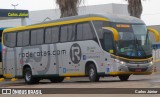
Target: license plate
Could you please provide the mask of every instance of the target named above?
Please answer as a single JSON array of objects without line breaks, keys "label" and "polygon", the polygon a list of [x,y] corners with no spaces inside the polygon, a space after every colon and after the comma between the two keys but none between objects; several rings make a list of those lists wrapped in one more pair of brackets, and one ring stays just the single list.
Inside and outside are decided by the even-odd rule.
[{"label": "license plate", "polygon": [[139,68],[135,69],[135,72],[139,72],[143,71]]}]

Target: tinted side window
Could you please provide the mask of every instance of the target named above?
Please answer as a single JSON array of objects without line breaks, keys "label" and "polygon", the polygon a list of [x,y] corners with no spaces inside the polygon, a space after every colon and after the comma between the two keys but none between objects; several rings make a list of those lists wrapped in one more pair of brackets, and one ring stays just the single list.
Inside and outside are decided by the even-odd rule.
[{"label": "tinted side window", "polygon": [[68,41],[74,41],[75,39],[75,26],[73,25],[69,25],[68,28]]},{"label": "tinted side window", "polygon": [[16,33],[5,33],[4,36],[4,44],[7,46],[11,47],[15,47],[16,45]]},{"label": "tinted side window", "polygon": [[77,40],[83,40],[83,24],[78,24],[77,27]]},{"label": "tinted side window", "polygon": [[45,31],[45,43],[51,43],[52,41],[52,28],[47,28]]},{"label": "tinted side window", "polygon": [[77,40],[82,40],[93,39],[94,37],[94,32],[93,32],[89,23],[80,23],[82,24],[78,24],[77,27]]},{"label": "tinted side window", "polygon": [[83,39],[86,39],[84,40],[89,39],[93,39],[94,37],[94,35],[91,29],[91,27],[89,23],[84,23],[83,26]]},{"label": "tinted side window", "polygon": [[113,35],[110,33],[105,33],[104,36],[104,49],[109,52],[109,50],[113,50]]},{"label": "tinted side window", "polygon": [[36,32],[38,31],[34,30],[32,31],[31,32],[31,45],[36,45],[36,40],[37,36]]},{"label": "tinted side window", "polygon": [[59,27],[53,27],[52,30],[52,43],[55,43],[59,41]]},{"label": "tinted side window", "polygon": [[61,28],[61,32],[60,41],[62,42],[66,42],[67,40],[68,33],[68,29],[67,26],[62,26]]},{"label": "tinted side window", "polygon": [[17,46],[25,46],[29,45],[29,31],[24,31],[22,32],[18,32],[17,35]]},{"label": "tinted side window", "polygon": [[9,35],[6,33],[4,33],[4,45],[7,46],[8,46],[9,42]]},{"label": "tinted side window", "polygon": [[29,31],[24,31],[23,34],[23,46],[28,46],[29,44],[29,38],[30,37],[29,33],[30,35]]},{"label": "tinted side window", "polygon": [[35,29],[37,30],[32,30],[31,33],[31,45],[36,45],[37,44],[38,45],[43,44],[44,40],[44,29]]},{"label": "tinted side window", "polygon": [[23,44],[23,32],[18,32],[17,35],[17,46],[22,46]]},{"label": "tinted side window", "polygon": [[37,32],[37,42],[38,46],[39,44],[43,44],[44,42],[44,30],[42,29],[38,29]]},{"label": "tinted side window", "polygon": [[101,40],[103,38],[103,34],[102,27],[104,27],[103,24],[105,22],[101,21],[94,21],[93,23],[95,28],[97,32],[97,34]]},{"label": "tinted side window", "polygon": [[47,28],[45,31],[45,43],[55,43],[59,41],[59,27],[54,27],[52,28]]}]

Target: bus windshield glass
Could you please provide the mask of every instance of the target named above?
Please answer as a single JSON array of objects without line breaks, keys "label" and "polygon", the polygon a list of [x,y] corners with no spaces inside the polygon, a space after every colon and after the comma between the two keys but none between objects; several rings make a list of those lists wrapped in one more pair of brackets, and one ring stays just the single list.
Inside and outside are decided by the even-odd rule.
[{"label": "bus windshield glass", "polygon": [[142,58],[151,57],[152,53],[151,44],[149,36],[145,25],[129,25],[127,26],[117,26],[117,27],[119,34],[119,39],[117,43],[117,53],[118,55],[132,58]]}]

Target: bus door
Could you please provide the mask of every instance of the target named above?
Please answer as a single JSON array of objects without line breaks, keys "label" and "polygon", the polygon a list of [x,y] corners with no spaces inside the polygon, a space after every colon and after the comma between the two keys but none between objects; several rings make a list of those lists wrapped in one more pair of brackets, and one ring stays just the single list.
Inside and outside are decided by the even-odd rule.
[{"label": "bus door", "polygon": [[115,46],[114,40],[114,36],[112,32],[112,31],[105,29],[103,30],[104,34],[103,37],[103,41],[102,46],[104,51],[106,52],[104,56],[105,59],[104,60],[106,61],[106,65],[105,72],[108,73],[113,71],[116,70],[117,67],[116,66],[114,63],[114,58],[110,57],[113,56],[111,55],[115,53],[115,49],[114,46],[115,48],[114,44]]}]

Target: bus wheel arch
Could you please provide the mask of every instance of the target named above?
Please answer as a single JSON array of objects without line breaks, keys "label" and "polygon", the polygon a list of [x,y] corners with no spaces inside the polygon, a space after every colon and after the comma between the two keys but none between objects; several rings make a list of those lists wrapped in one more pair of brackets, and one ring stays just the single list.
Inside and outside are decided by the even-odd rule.
[{"label": "bus wheel arch", "polygon": [[25,80],[26,83],[29,84],[34,84],[39,82],[40,80],[37,78],[33,77],[31,67],[29,65],[25,65],[23,68],[23,76]]},{"label": "bus wheel arch", "polygon": [[97,68],[94,62],[92,61],[88,61],[85,66],[85,72],[86,76],[88,76],[90,81],[92,82],[96,82],[99,81],[99,77],[100,78],[97,73]]},{"label": "bus wheel arch", "polygon": [[22,70],[23,74],[23,78],[24,76],[24,72],[26,68],[32,68],[27,64],[23,66],[23,72]]}]

